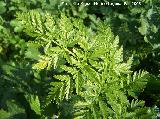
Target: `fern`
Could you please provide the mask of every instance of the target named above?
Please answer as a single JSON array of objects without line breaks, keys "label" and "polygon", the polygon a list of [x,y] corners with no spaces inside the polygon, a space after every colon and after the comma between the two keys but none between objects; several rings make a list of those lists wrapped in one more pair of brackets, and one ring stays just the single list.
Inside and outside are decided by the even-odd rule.
[{"label": "fern", "polygon": [[[109,119],[114,118],[118,119],[127,118],[141,118],[140,112],[143,112],[144,116],[149,115],[147,112],[148,108],[145,108],[143,104],[139,106],[140,102],[134,100],[130,103],[127,97],[128,92],[132,92],[134,93],[133,97],[136,97],[136,93],[143,89],[138,84],[146,85],[145,84],[147,73],[144,77],[143,73],[135,73],[132,77],[130,69],[132,62],[132,57],[126,62],[123,61],[123,48],[118,46],[119,40],[118,36],[115,37],[108,26],[102,22],[99,23],[97,27],[97,32],[94,32],[88,28],[84,26],[82,21],[80,19],[72,18],[68,18],[65,14],[61,14],[60,18],[56,18],[47,13],[40,13],[36,11],[30,11],[26,13],[21,13],[17,14],[17,18],[22,24],[25,33],[30,36],[36,38],[36,42],[40,42],[44,50],[44,54],[40,56],[38,63],[33,65],[33,68],[40,70],[46,69],[47,70],[54,70],[54,75],[52,79],[51,86],[50,90],[48,94],[48,99],[50,102],[55,101],[59,106],[63,101],[67,101],[69,103],[73,103],[73,113],[72,117],[75,118],[99,119],[100,118]],[[73,102],[71,101],[75,95],[77,98]],[[31,42],[34,44],[35,41]]]}]

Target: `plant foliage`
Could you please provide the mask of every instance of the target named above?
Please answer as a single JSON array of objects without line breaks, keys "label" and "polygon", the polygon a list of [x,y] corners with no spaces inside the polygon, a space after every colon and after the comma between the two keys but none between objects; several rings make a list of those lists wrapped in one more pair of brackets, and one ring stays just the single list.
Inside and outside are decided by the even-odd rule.
[{"label": "plant foliage", "polygon": [[[143,90],[147,80],[149,76],[146,72],[136,72],[132,74],[131,70],[132,58],[127,61],[123,61],[123,48],[118,46],[119,40],[117,36],[115,37],[108,26],[101,22],[97,26],[97,31],[93,32],[91,29],[84,26],[82,20],[74,18],[67,18],[66,14],[61,14],[59,18],[53,17],[48,13],[40,13],[34,10],[26,13],[17,13],[17,19],[23,27],[23,31],[28,35],[35,38],[35,41],[30,41],[31,44],[39,44],[39,47],[42,47],[43,53],[40,54],[36,64],[33,65],[33,69],[41,70],[45,70],[52,71],[53,78],[51,80],[50,86],[48,93],[46,106],[55,101],[59,107],[64,102],[72,105],[71,113],[70,118],[111,118],[118,118],[116,119],[125,118],[145,118],[143,117],[154,118],[153,114],[150,112],[148,108],[144,107],[144,102],[136,99],[136,96]],[[130,103],[130,101],[127,97],[129,95],[133,98]],[[59,116],[63,117],[65,113],[61,112]]]},{"label": "plant foliage", "polygon": [[[60,118],[64,119],[79,118],[136,118],[155,118],[154,107],[158,113],[160,92],[159,89],[160,83],[159,79],[160,75],[159,44],[159,24],[160,2],[157,0],[97,0],[95,2],[108,2],[113,3],[117,2],[122,3],[127,2],[128,5],[115,6],[111,5],[88,5],[83,3],[93,3],[95,0],[0,0],[0,90],[0,119],[43,119]],[[141,2],[141,5],[133,5],[133,2]]]}]

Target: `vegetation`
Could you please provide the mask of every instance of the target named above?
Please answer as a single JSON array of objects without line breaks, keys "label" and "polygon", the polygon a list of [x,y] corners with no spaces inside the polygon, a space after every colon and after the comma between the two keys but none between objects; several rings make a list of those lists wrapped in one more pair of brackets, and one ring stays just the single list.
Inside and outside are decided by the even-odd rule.
[{"label": "vegetation", "polygon": [[98,119],[142,119],[146,118],[153,119],[158,118],[154,107],[159,107],[160,88],[159,73],[160,69],[159,64],[159,18],[160,2],[155,0],[139,0],[140,4],[135,6],[131,3],[134,1],[124,0],[109,1],[104,0],[100,2],[117,2],[122,3],[127,2],[128,5],[116,6],[93,5],[77,4],[80,3],[93,3],[93,0],[86,1],[76,0],[53,1],[49,0],[0,0],[0,79],[0,119],[70,119],[74,118]]}]

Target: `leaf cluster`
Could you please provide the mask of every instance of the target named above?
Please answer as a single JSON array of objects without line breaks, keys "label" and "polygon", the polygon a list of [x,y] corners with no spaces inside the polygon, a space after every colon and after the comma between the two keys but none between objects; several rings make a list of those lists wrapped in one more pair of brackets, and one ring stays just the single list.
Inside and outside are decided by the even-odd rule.
[{"label": "leaf cluster", "polygon": [[[148,108],[144,107],[143,101],[135,100],[139,92],[141,92],[146,84],[147,78],[148,76],[146,72],[139,73],[135,73],[131,76],[132,72],[130,70],[132,61],[132,57],[127,61],[123,61],[123,48],[118,46],[119,38],[114,36],[111,30],[108,26],[101,22],[98,24],[96,33],[90,29],[84,26],[82,20],[74,18],[67,18],[67,15],[61,14],[60,18],[54,18],[48,13],[42,14],[36,11],[29,11],[31,12],[17,14],[17,19],[21,22],[24,29],[23,30],[26,34],[35,37],[35,41],[32,42],[33,44],[38,43],[43,47],[43,54],[39,55],[38,63],[33,65],[33,69],[42,70],[52,70],[53,74],[53,78],[51,80],[50,86],[47,98],[47,102],[46,105],[48,105],[54,101],[59,107],[64,102],[70,103],[72,108],[71,111],[72,113],[70,118],[105,118],[136,118],[153,117],[153,115],[148,112]],[[129,94],[132,98],[134,99],[130,102],[127,97]],[[61,111],[59,116],[64,116],[64,113]]]}]

